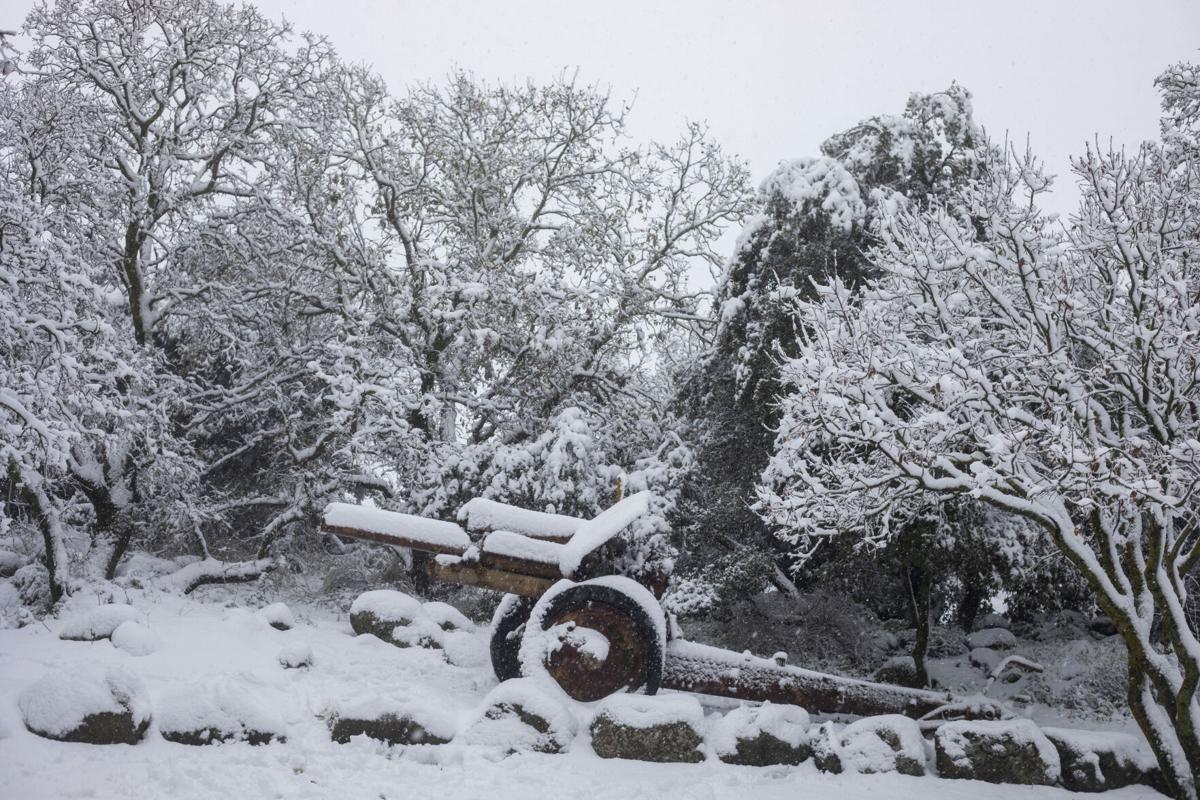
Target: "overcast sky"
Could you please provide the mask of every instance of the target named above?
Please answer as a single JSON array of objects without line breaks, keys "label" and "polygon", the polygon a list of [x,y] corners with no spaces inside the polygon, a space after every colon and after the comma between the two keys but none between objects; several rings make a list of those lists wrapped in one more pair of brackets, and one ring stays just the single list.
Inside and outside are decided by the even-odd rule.
[{"label": "overcast sky", "polygon": [[[473,2],[394,0],[258,0],[256,4],[271,17],[287,16],[298,27],[327,35],[345,58],[372,64],[396,90],[411,81],[440,78],[457,66],[491,79],[543,79],[577,67],[582,80],[609,86],[617,97],[637,97],[630,129],[638,136],[671,139],[687,119],[706,120],[717,140],[749,161],[757,182],[780,160],[815,153],[824,137],[875,113],[899,113],[911,91],[937,91],[956,79],[974,92],[976,117],[993,133],[1023,142],[1027,134],[1052,171],[1062,176],[1056,210],[1068,211],[1076,194],[1061,190],[1070,157],[1096,136],[1129,145],[1157,134],[1158,103],[1152,80],[1169,62],[1200,58],[1200,2],[1192,0],[970,2],[966,0],[710,2],[492,0]],[[27,0],[0,0],[18,18],[33,4]],[[17,27],[9,13],[0,13],[0,27]]]},{"label": "overcast sky", "polygon": [[[1195,0],[973,2],[969,0],[864,2],[842,0],[754,2],[667,2],[608,0],[589,2],[462,2],[395,0],[258,0],[257,5],[271,16],[285,15],[299,27],[326,34],[345,57],[373,64],[394,89],[409,81],[442,77],[456,65],[493,79],[547,78],[565,69],[579,69],[582,80],[609,85],[617,96],[638,96],[631,121],[635,135],[671,138],[687,119],[706,120],[720,143],[749,161],[757,182],[781,160],[814,153],[825,137],[873,113],[899,113],[911,91],[937,91],[956,79],[973,91],[976,116],[994,136],[1008,135],[1022,142],[1027,134],[1052,171],[1067,178],[1068,158],[1096,136],[1129,145],[1157,135],[1158,103],[1152,80],[1167,64],[1183,59],[1200,60],[1200,3]],[[1076,196],[1070,190],[1054,202],[1065,212]]]}]

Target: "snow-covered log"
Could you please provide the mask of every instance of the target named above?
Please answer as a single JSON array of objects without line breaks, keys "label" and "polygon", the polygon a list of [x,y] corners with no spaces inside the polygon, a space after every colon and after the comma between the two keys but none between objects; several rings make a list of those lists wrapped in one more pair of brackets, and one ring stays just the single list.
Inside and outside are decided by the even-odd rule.
[{"label": "snow-covered log", "polygon": [[279,566],[279,560],[272,558],[235,562],[227,562],[212,558],[206,558],[187,565],[176,571],[160,578],[155,582],[157,586],[187,594],[205,585],[249,582],[255,580],[265,573]]}]

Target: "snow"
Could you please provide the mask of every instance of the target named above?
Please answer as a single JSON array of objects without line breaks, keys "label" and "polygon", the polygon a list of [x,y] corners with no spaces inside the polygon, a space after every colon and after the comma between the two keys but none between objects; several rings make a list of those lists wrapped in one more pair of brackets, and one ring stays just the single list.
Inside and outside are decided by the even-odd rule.
[{"label": "snow", "polygon": [[1016,638],[1009,630],[1002,628],[989,628],[970,633],[967,637],[968,646],[972,649],[984,648],[991,649],[1010,649],[1016,646]]},{"label": "snow", "polygon": [[248,732],[282,735],[287,727],[278,707],[287,703],[287,699],[250,675],[233,675],[227,677],[179,686],[157,702],[155,717],[159,730],[184,733],[199,732],[211,729],[236,738]]},{"label": "snow", "polygon": [[359,595],[352,604],[350,610],[351,615],[366,612],[374,615],[381,620],[405,620],[412,621],[425,617],[426,613],[420,601],[405,593],[393,590],[372,590]]},{"label": "snow", "polygon": [[569,538],[585,520],[574,517],[530,510],[484,498],[474,498],[463,505],[458,512],[458,519],[464,522],[470,531],[494,531],[503,530],[535,538]]},{"label": "snow", "polygon": [[69,670],[55,670],[22,690],[18,697],[18,705],[27,728],[51,735],[61,736],[79,727],[86,717],[98,713],[120,713],[127,710],[132,712],[136,725],[150,716],[150,708],[144,683],[132,671],[113,665],[82,665]]},{"label": "snow", "polygon": [[[539,749],[551,739],[561,742],[568,742],[575,737],[579,727],[578,721],[568,704],[569,700],[555,684],[528,678],[517,678],[500,684],[487,694],[463,732],[463,743],[519,750]],[[499,706],[519,707],[527,713],[535,715],[549,724],[546,732],[540,732],[523,722],[516,713],[497,713]]]},{"label": "snow", "polygon": [[1072,749],[1085,753],[1112,753],[1118,763],[1136,766],[1139,770],[1148,771],[1156,768],[1157,762],[1150,748],[1142,737],[1115,731],[1097,731],[1052,727],[1046,727],[1041,730],[1050,739],[1067,743]]},{"label": "snow", "polygon": [[137,612],[132,606],[124,604],[108,604],[96,608],[67,620],[60,629],[59,634],[60,638],[68,640],[83,640],[87,641],[109,637],[119,625],[137,617]]},{"label": "snow", "polygon": [[470,631],[475,627],[474,623],[457,609],[447,603],[436,601],[424,603],[423,607],[425,614],[444,630]]},{"label": "snow", "polygon": [[290,608],[284,603],[273,603],[259,610],[258,616],[273,627],[280,628],[285,630],[295,627],[296,622],[293,614]]},{"label": "snow", "polygon": [[[843,769],[850,772],[871,773],[891,772],[897,769],[897,756],[904,756],[923,765],[927,761],[925,741],[918,725],[913,719],[899,715],[881,715],[861,719],[849,725],[841,732],[840,745],[838,752]],[[889,733],[898,740],[899,746],[896,750],[881,736]]]},{"label": "snow", "polygon": [[281,666],[292,669],[311,666],[314,660],[312,648],[309,643],[302,641],[292,641],[280,649],[277,659]]},{"label": "snow", "polygon": [[704,712],[696,697],[688,694],[661,694],[649,696],[645,695],[620,693],[612,695],[600,701],[597,716],[602,715],[623,726],[639,729],[682,722],[699,731],[704,729]]},{"label": "snow", "polygon": [[583,522],[561,552],[559,563],[563,575],[572,575],[586,556],[610,540],[635,520],[649,511],[650,491],[642,491],[627,497],[610,507],[594,518]]},{"label": "snow", "polygon": [[719,756],[736,753],[738,739],[753,739],[765,733],[793,747],[798,747],[806,740],[810,721],[808,713],[798,706],[785,704],[773,704],[768,702],[761,705],[740,705],[718,719],[711,728],[708,740],[711,747]]},{"label": "snow", "polygon": [[155,633],[136,620],[129,620],[119,625],[112,633],[110,638],[113,646],[134,656],[146,656],[161,648],[161,641]]},{"label": "snow", "polygon": [[325,507],[324,524],[336,528],[359,529],[453,550],[465,551],[471,544],[468,534],[457,524],[365,506],[334,502]]},{"label": "snow", "polygon": [[508,531],[497,531],[490,534],[484,539],[482,549],[485,554],[492,554],[553,565],[558,565],[562,561],[565,549],[563,545],[545,540],[541,540]]},{"label": "snow", "polygon": [[968,736],[972,734],[983,737],[1007,738],[1020,745],[1032,744],[1048,767],[1047,776],[1052,780],[1057,780],[1060,772],[1060,757],[1055,747],[1037,725],[1026,719],[997,721],[957,721],[944,724],[937,731],[937,739],[943,751],[953,762],[960,763],[967,759],[966,748]]},{"label": "snow", "polygon": [[[466,668],[446,662],[439,650],[399,649],[371,637],[353,637],[344,614],[322,598],[315,606],[288,599],[300,622],[286,635],[266,631],[255,610],[262,604],[255,586],[217,587],[200,599],[130,593],[144,621],[164,641],[161,650],[136,659],[103,643],[89,647],[63,641],[41,625],[0,630],[0,729],[10,732],[0,743],[0,797],[27,800],[62,800],[170,797],[174,800],[210,800],[217,797],[285,797],[297,800],[376,800],[380,797],[449,800],[523,800],[577,796],[595,800],[668,797],[684,800],[881,800],[1064,800],[1064,790],[892,775],[824,774],[809,761],[796,767],[735,767],[712,759],[700,764],[658,764],[597,758],[586,744],[586,724],[565,755],[520,752],[501,760],[494,747],[460,744],[392,747],[361,737],[343,745],[332,741],[327,722],[335,714],[373,718],[387,711],[412,717],[441,739],[456,736],[469,724],[496,683],[486,662]],[[176,692],[207,693],[223,684],[242,685],[273,708],[288,740],[259,747],[233,743],[217,747],[189,747],[164,741],[153,726],[137,747],[72,745],[40,738],[23,729],[16,698],[49,670],[65,672],[65,686],[74,691],[80,677],[117,664],[143,681],[156,719]],[[281,642],[306,641],[316,658],[310,670],[284,670],[278,664]],[[1149,788],[1131,787],[1105,795],[1112,800],[1162,800]],[[665,694],[651,698],[623,694],[615,703],[689,702],[690,696]],[[465,637],[486,654],[488,629],[482,625],[469,633],[449,632],[448,637]],[[593,708],[580,705],[581,724]]]}]

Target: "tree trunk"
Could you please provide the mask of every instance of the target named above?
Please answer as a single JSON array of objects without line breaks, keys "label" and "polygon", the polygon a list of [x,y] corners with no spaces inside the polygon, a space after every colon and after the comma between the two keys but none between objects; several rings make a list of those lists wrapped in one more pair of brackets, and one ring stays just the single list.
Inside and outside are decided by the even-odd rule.
[{"label": "tree trunk", "polygon": [[965,632],[970,632],[986,598],[986,592],[974,586],[968,586],[964,593],[956,617],[959,625]]},{"label": "tree trunk", "polygon": [[906,576],[910,609],[916,629],[916,635],[913,646],[912,657],[916,673],[916,679],[920,686],[925,687],[930,686],[926,664],[930,633],[930,614],[931,590],[929,576],[918,565],[909,565],[906,569]]}]

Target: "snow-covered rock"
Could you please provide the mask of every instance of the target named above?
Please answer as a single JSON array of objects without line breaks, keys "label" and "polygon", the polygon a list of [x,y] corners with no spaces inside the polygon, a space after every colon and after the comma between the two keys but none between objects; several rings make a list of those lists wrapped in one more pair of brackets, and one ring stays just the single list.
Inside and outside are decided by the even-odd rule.
[{"label": "snow-covered rock", "polygon": [[475,627],[474,623],[455,607],[443,602],[434,601],[425,603],[423,607],[428,617],[444,631],[472,631]]},{"label": "snow-covered rock", "polygon": [[972,626],[972,630],[979,631],[990,629],[1011,629],[1011,623],[1009,619],[1002,615],[994,613],[989,613],[978,616],[974,621]]},{"label": "snow-covered rock", "polygon": [[138,612],[132,606],[124,604],[110,604],[100,606],[72,617],[64,623],[59,632],[59,639],[78,641],[94,641],[110,637],[115,629],[123,623],[136,618]]},{"label": "snow-covered rock", "polygon": [[915,664],[911,656],[907,655],[898,655],[887,659],[874,673],[874,680],[881,683],[893,684],[898,686],[915,687],[919,686]]},{"label": "snow-covered rock", "polygon": [[1072,791],[1097,792],[1138,784],[1162,788],[1161,773],[1153,753],[1140,737],[1111,731],[1090,731],[1048,727],[1042,730],[1057,750],[1061,761],[1061,780],[1064,787]]},{"label": "snow-covered rock", "polygon": [[16,571],[29,562],[28,558],[12,551],[8,550],[0,549],[0,577],[6,578],[12,576]]},{"label": "snow-covered rock", "polygon": [[839,775],[843,770],[840,755],[840,737],[837,732],[834,723],[827,721],[812,728],[809,732],[808,741],[815,766],[821,771]]},{"label": "snow-covered rock", "polygon": [[564,751],[577,733],[577,722],[568,705],[569,701],[556,685],[540,683],[531,678],[519,678],[501,683],[490,692],[461,735],[461,739],[464,743],[502,748],[507,752],[533,751],[547,753],[558,753]]},{"label": "snow-covered rock", "polygon": [[[402,647],[407,647],[420,642],[422,634],[430,641],[440,641],[441,630],[426,613],[420,601],[402,592],[391,590],[374,590],[362,594],[352,604],[350,612],[351,625],[356,635],[371,634],[387,642]],[[398,629],[401,635],[399,641],[394,634]]]},{"label": "snow-covered rock", "polygon": [[276,660],[286,669],[308,668],[313,664],[313,654],[311,646],[307,642],[298,641],[287,644],[280,650]]},{"label": "snow-covered rock", "polygon": [[697,700],[689,695],[654,695],[614,694],[604,699],[591,725],[592,747],[602,758],[622,758],[658,762],[699,762],[705,758],[699,748],[703,740],[703,712]]},{"label": "snow-covered rock", "polygon": [[997,650],[1006,650],[1014,648],[1017,643],[1015,636],[1008,630],[1004,628],[988,628],[969,634],[966,640],[970,649],[986,648]]},{"label": "snow-covered rock", "polygon": [[1058,782],[1061,770],[1059,754],[1045,734],[1032,721],[1019,719],[1000,721],[960,721],[948,723],[939,727],[934,736],[937,770],[942,777],[980,780],[995,783],[1053,785]]},{"label": "snow-covered rock", "polygon": [[285,631],[289,630],[296,625],[293,613],[287,605],[281,602],[277,602],[264,607],[258,611],[258,617],[266,622],[272,627],[278,630]]},{"label": "snow-covered rock", "polygon": [[710,746],[722,761],[729,763],[756,766],[783,764],[797,765],[807,759],[810,754],[808,739],[809,716],[805,710],[795,705],[765,703],[758,706],[742,705],[732,710],[713,725],[709,737]]},{"label": "snow-covered rock", "polygon": [[982,669],[990,674],[1003,659],[1005,657],[993,649],[985,647],[976,647],[970,651],[969,658],[971,664]]},{"label": "snow-covered rock", "polygon": [[148,655],[160,649],[162,645],[160,638],[151,630],[136,620],[129,620],[120,624],[112,633],[110,638],[113,646],[134,656],[143,656]]},{"label": "snow-covered rock", "polygon": [[262,697],[257,686],[238,677],[178,688],[159,703],[157,717],[158,727],[164,739],[181,744],[199,745],[230,741],[246,741],[254,745],[286,740],[284,722],[271,699]]},{"label": "snow-covered rock", "polygon": [[447,712],[432,702],[403,697],[390,697],[368,696],[336,705],[329,718],[331,736],[335,742],[346,743],[356,736],[363,736],[393,744],[446,744],[453,738],[457,728],[457,716]]},{"label": "snow-covered rock", "polygon": [[49,673],[21,692],[17,701],[26,727],[39,736],[64,741],[97,744],[133,744],[140,741],[150,721],[150,706],[145,688],[140,679],[121,666],[87,666]]},{"label": "snow-covered rock", "polygon": [[894,772],[917,776],[925,775],[926,754],[924,740],[919,727],[915,721],[901,715],[882,715],[863,718],[849,725],[841,732],[839,750],[840,763],[843,771],[867,774]]},{"label": "snow-covered rock", "polygon": [[441,644],[446,661],[454,666],[469,668],[489,666],[490,662],[489,644],[488,640],[475,634],[462,631],[444,631],[441,637]]}]

